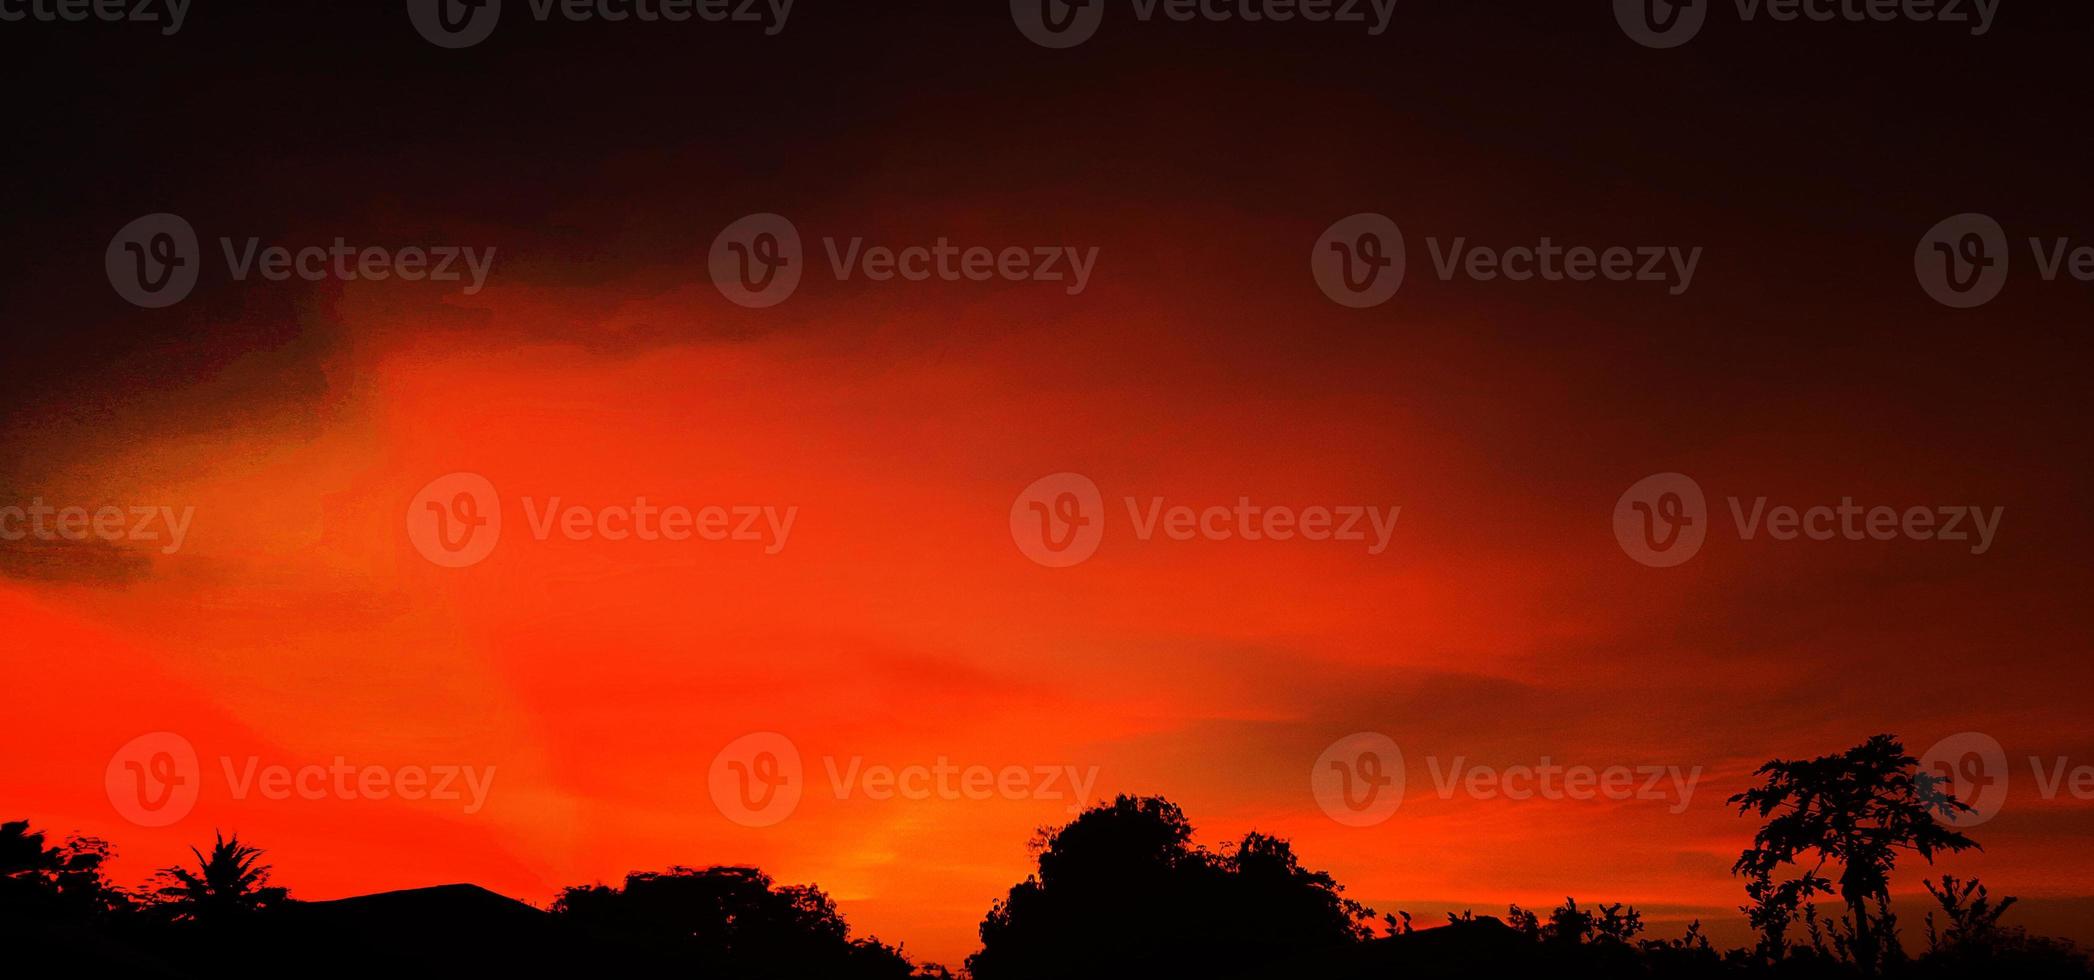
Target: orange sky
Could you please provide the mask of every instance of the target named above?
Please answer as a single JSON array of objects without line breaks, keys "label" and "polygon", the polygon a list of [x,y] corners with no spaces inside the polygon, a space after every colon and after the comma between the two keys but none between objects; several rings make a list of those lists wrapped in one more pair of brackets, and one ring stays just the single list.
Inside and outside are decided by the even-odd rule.
[{"label": "orange sky", "polygon": [[[855,929],[957,967],[989,906],[1031,869],[1027,838],[1070,817],[1069,799],[836,799],[823,766],[1096,767],[1094,794],[1161,794],[1182,805],[1207,845],[1265,830],[1382,912],[1631,901],[1666,935],[1700,915],[1720,942],[1745,941],[1731,863],[1754,829],[1722,804],[1764,759],[1820,755],[1893,731],[1916,753],[1957,732],[1987,733],[2009,757],[2007,803],[1943,869],[2022,897],[2008,921],[2094,942],[2089,801],[2042,794],[2027,760],[2094,767],[2087,356],[2085,286],[2019,267],[1998,301],[1963,312],[1933,304],[1913,281],[1913,243],[1944,216],[1983,209],[2020,236],[2085,239],[2080,134],[2056,121],[2085,34],[2066,5],[2022,10],[1983,43],[1927,25],[1724,24],[1677,57],[1629,42],[1600,4],[1404,4],[1383,36],[1289,25],[1118,23],[1076,51],[1043,50],[1012,28],[1005,4],[812,4],[782,35],[506,20],[497,39],[466,52],[428,46],[392,5],[257,5],[182,33],[6,32],[0,66],[46,97],[11,105],[9,234],[0,237],[0,504],[195,508],[183,547],[0,542],[0,817],[113,840],[118,881],[135,885],[223,828],[266,848],[281,883],[308,900],[466,880],[543,905],[561,888],[679,864],[745,863],[834,894]],[[219,236],[281,244],[466,244],[500,250],[487,289],[468,298],[429,284],[229,282],[215,258]],[[1085,293],[1026,283],[836,282],[821,271],[822,239],[1098,248]],[[1685,296],[1643,284],[1437,281],[1427,240],[1530,246],[1539,242],[1705,249]],[[1943,542],[1744,541],[1727,528],[1730,496],[1774,504],[2004,507],[1997,542],[1982,557]],[[603,507],[651,503],[793,508],[787,544],[532,540],[524,499]],[[1401,507],[1387,551],[1336,542],[1139,540],[1126,498],[1146,504]],[[1435,767],[1535,765],[1701,767],[1690,801],[1440,798]],[[331,765],[336,758],[395,774],[448,765],[495,772],[482,807],[456,800],[236,798],[223,767]],[[158,210],[185,214],[214,258],[194,297],[163,311],[131,308],[108,287],[102,257],[115,230]],[[705,280],[714,234],[748,213],[792,217],[817,268],[784,305],[744,310]],[[1383,212],[1409,237],[1411,277],[1387,306],[1348,310],[1319,292],[1308,256],[1333,220]],[[1624,489],[1667,471],[1699,481],[1717,529],[1689,563],[1656,570],[1622,553],[1611,520]],[[1403,750],[1409,795],[1384,824],[1346,827],[1320,809],[1309,776],[1328,746],[1355,733],[1382,732]],[[479,565],[438,568],[409,540],[409,506],[432,479],[478,474],[503,498],[503,540]],[[805,799],[774,827],[737,824],[715,805],[708,776],[724,746],[764,731],[787,735],[804,761]],[[1105,500],[1103,544],[1079,566],[1043,568],[1012,541],[1013,499],[1045,475],[1090,478]],[[172,826],[138,826],[107,790],[113,755],[153,732],[176,733],[199,754],[199,800]],[[1950,63],[1973,84],[1898,86]]]},{"label": "orange sky", "polygon": [[[815,283],[777,311],[741,311],[672,262],[583,288],[537,274],[549,257],[522,255],[479,297],[353,284],[302,301],[297,342],[252,349],[206,375],[124,394],[100,417],[17,433],[22,487],[52,501],[196,507],[185,548],[118,575],[106,557],[18,552],[0,586],[11,687],[0,723],[5,816],[115,840],[128,883],[224,827],[267,847],[280,881],[306,899],[465,880],[543,904],[561,887],[674,864],[746,863],[830,890],[857,929],[957,965],[988,905],[1028,872],[1028,835],[1068,817],[1067,800],[835,800],[819,763],[1096,766],[1096,794],[1161,793],[1183,805],[1209,844],[1255,828],[1293,838],[1301,855],[1379,910],[1630,900],[1667,922],[1701,914],[1734,939],[1740,890],[1727,867],[1753,828],[1721,805],[1762,759],[1826,752],[1893,730],[1916,750],[1966,729],[2000,738],[2016,774],[2007,809],[1976,833],[1988,852],[1943,865],[2027,898],[2023,921],[2088,937],[2094,861],[2083,845],[2087,803],[2037,796],[2027,755],[2094,763],[2085,711],[2084,516],[2068,488],[2032,479],[2042,440],[1998,431],[2019,395],[1963,413],[1941,404],[1837,394],[1862,367],[1924,391],[2040,343],[1950,367],[1880,340],[1891,324],[1797,362],[1782,393],[1662,369],[1676,349],[1542,342],[1518,322],[1538,295],[1416,285],[1396,307],[1362,314],[1322,302],[1302,261],[1320,221],[1257,219],[1264,252],[1168,243],[1119,223],[1092,229],[1105,255],[1093,290],[1074,299],[1026,285]],[[1668,469],[1691,473],[1717,499],[2006,506],[1999,544],[1981,558],[1929,543],[1743,542],[1720,534],[1687,566],[1651,570],[1624,557],[1608,524],[1616,497],[1634,481]],[[519,502],[556,496],[580,504],[756,504],[798,508],[789,543],[775,556],[745,543],[532,541]],[[1339,543],[1138,540],[1125,519],[1124,496],[1178,503],[1402,506],[1387,553]],[[219,759],[495,768],[487,803],[230,798]],[[1690,804],[1437,798],[1428,766],[1477,763],[1705,768]],[[1309,769],[1328,743],[1359,730],[1386,732],[1405,750],[1411,794],[1389,823],[1357,830],[1326,819],[1309,791]],[[402,516],[423,484],[460,470],[486,476],[505,498],[506,536],[481,565],[438,569],[410,545]],[[737,826],[707,796],[707,767],[730,740],[764,730],[788,734],[808,762],[808,797],[782,825]],[[174,827],[134,827],[110,804],[102,777],[118,746],[154,730],[181,733],[204,759],[201,802]],[[1029,482],[1062,470],[1089,475],[1108,501],[1099,554],[1073,569],[1041,568],[1012,545],[1008,509]],[[949,213],[916,219],[962,239],[987,223]]]}]

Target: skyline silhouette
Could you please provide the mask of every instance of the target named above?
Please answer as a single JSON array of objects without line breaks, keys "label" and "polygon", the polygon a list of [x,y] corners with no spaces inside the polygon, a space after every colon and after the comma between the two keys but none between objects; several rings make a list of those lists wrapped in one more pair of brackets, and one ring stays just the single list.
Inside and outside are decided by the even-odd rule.
[{"label": "skyline silhouette", "polygon": [[[1950,823],[1975,811],[1890,735],[1876,735],[1844,752],[1760,766],[1761,783],[1727,801],[1760,824],[1732,869],[1749,901],[1739,908],[1758,935],[1749,948],[1719,949],[1696,919],[1676,938],[1649,938],[1642,911],[1624,902],[1582,907],[1573,896],[1546,914],[1511,903],[1504,916],[1447,913],[1445,925],[1421,925],[1408,909],[1379,913],[1350,897],[1332,875],[1303,866],[1289,841],[1253,831],[1214,850],[1194,842],[1194,827],[1177,806],[1160,797],[1118,796],[1034,837],[1034,872],[988,909],[961,972],[974,980],[1181,975],[1248,977],[1308,968],[1321,978],[1522,966],[1573,975],[1986,976],[2094,976],[2094,965],[2069,941],[2039,937],[2002,921],[2019,899],[1993,896],[1977,878],[1925,877],[1924,947],[1911,951],[1891,899],[1900,852],[1908,855],[1906,875],[1931,873],[1936,859],[1980,847]],[[142,967],[172,975],[276,970],[300,948],[339,948],[354,933],[363,947],[329,966],[422,975],[493,963],[537,970],[696,968],[701,975],[848,978],[948,977],[950,971],[871,936],[855,937],[834,901],[816,885],[781,885],[753,866],[718,866],[629,873],[620,884],[570,885],[543,909],[464,883],[303,903],[277,882],[261,848],[220,832],[209,849],[191,848],[193,862],[161,869],[145,887],[125,888],[108,879],[109,842],[76,835],[55,846],[24,820],[0,824],[0,948],[25,963]],[[245,968],[222,962],[235,946],[246,951]]]}]

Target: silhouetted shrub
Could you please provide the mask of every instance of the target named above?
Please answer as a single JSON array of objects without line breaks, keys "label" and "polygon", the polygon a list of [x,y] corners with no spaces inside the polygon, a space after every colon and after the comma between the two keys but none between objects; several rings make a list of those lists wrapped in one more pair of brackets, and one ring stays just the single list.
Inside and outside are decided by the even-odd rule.
[{"label": "silhouetted shrub", "polygon": [[1060,830],[1044,831],[1035,842],[1039,870],[994,906],[980,928],[984,948],[967,962],[976,980],[1083,977],[1201,976],[1369,938],[1372,912],[1340,895],[1340,887],[1325,873],[1303,869],[1286,841],[1253,832],[1218,855],[1191,844],[1192,828],[1177,806],[1159,798],[1122,797],[1083,813]]},{"label": "silhouetted shrub", "polygon": [[659,959],[711,971],[708,975],[743,977],[829,977],[846,980],[911,977],[916,971],[905,956],[875,939],[850,940],[848,926],[831,899],[815,886],[776,886],[766,874],[748,867],[714,867],[700,870],[678,867],[664,871],[629,874],[622,889],[601,884],[568,888],[552,906],[555,920],[593,932],[598,938],[650,952]]}]

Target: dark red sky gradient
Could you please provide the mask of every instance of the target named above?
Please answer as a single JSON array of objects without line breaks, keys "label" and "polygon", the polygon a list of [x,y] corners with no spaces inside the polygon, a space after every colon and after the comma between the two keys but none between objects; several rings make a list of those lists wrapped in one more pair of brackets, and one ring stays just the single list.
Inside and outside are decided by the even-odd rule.
[{"label": "dark red sky gradient", "polygon": [[[252,837],[304,898],[467,880],[529,900],[638,868],[744,862],[830,890],[856,928],[956,964],[988,904],[1026,874],[1031,831],[1067,819],[1066,801],[809,801],[779,827],[737,827],[707,798],[706,767],[746,732],[787,732],[811,760],[1098,767],[1097,791],[1167,794],[1214,844],[1254,828],[1279,834],[1383,912],[1617,899],[1736,938],[1741,890],[1727,869],[1753,828],[1722,805],[1757,765],[1899,732],[1915,751],[1966,730],[1997,737],[2013,764],[2009,804],[1945,870],[1981,874],[2034,927],[2094,940],[2087,802],[2038,794],[2028,757],[2090,765],[2085,285],[2018,273],[1999,302],[1963,313],[1933,305],[1912,279],[1912,244],[1941,217],[1980,209],[2021,237],[2087,234],[2086,137],[2058,112],[2080,16],[2019,7],[1983,42],[1915,27],[1739,27],[1668,54],[1629,44],[1603,10],[1491,11],[1401,3],[1390,34],[1133,24],[1070,53],[1028,45],[998,8],[975,13],[826,11],[809,4],[783,35],[520,24],[477,50],[441,52],[385,14],[196,16],[178,39],[0,36],[6,79],[55,93],[17,114],[0,310],[13,344],[0,400],[0,498],[196,507],[182,553],[0,546],[0,657],[8,666],[0,817],[113,838],[135,880],[221,827]],[[211,276],[178,308],[132,309],[102,279],[101,250],[123,223],[154,210],[183,213],[206,238],[493,245],[500,264],[479,296],[394,284],[273,285]],[[770,504],[799,511],[787,548],[511,540],[473,569],[436,569],[410,546],[400,516],[424,483],[457,470],[484,474],[509,497]],[[1036,284],[809,282],[780,308],[727,304],[704,271],[718,229],[759,210],[790,215],[819,259],[819,238],[1098,247],[1092,288],[1075,298]],[[102,772],[116,748],[145,731],[178,731],[210,758],[497,766],[487,806],[207,798],[175,827],[137,828],[110,807]],[[2004,507],[1998,542],[1982,557],[1940,542],[1746,542],[1722,529],[1682,568],[1646,569],[1616,545],[1609,515],[1632,482],[1668,470],[1693,475],[1726,523],[1724,500]],[[1336,544],[1137,540],[1120,499],[1402,506],[1385,555]],[[1695,286],[1437,281],[1424,239],[1527,245],[1539,241],[1703,247]],[[1703,766],[1689,805],[1437,798],[1427,761],[1504,765]],[[1349,311],[1319,294],[1306,258],[1330,222],[1361,210],[1390,214],[1411,240],[1412,277],[1390,305]],[[1326,745],[1358,730],[1387,732],[1407,754],[1412,795],[1388,824],[1353,830],[1323,816],[1306,777]],[[1091,562],[1043,569],[1012,546],[1010,503],[1035,478],[1065,470],[1094,479],[1115,522]]]}]

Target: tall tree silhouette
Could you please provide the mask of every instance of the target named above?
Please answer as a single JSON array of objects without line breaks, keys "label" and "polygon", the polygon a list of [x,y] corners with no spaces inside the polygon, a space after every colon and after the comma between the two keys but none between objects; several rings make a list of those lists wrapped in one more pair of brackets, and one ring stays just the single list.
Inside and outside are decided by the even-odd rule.
[{"label": "tall tree silhouette", "polygon": [[[1874,972],[1897,941],[1888,923],[1871,919],[1871,904],[1887,909],[1890,876],[1900,851],[1912,851],[1931,863],[1935,854],[1977,847],[1975,841],[1938,821],[1972,809],[1945,791],[1937,779],[1918,771],[1918,760],[1907,754],[1898,738],[1884,733],[1839,754],[1802,761],[1771,760],[1755,772],[1765,783],[1729,799],[1744,814],[1756,814],[1766,821],[1732,869],[1748,878],[1748,892],[1762,907],[1782,899],[1805,900],[1812,894],[1836,891],[1850,911],[1852,956],[1865,972]],[[1817,858],[1798,878],[1777,884],[1774,875],[1782,865],[1802,866],[1799,859],[1811,854]],[[1836,880],[1822,873],[1830,864],[1839,866]]]},{"label": "tall tree silhouette", "polygon": [[286,899],[286,888],[268,886],[271,866],[257,864],[264,851],[240,842],[237,834],[229,840],[220,832],[209,855],[191,847],[198,863],[195,870],[178,866],[162,869],[163,885],[157,891],[175,920],[214,921],[276,907]]},{"label": "tall tree silhouette", "polygon": [[980,927],[983,949],[967,961],[976,980],[1024,980],[1078,976],[1098,978],[1164,975],[1213,976],[1298,953],[1367,939],[1371,911],[1345,898],[1329,875],[1303,869],[1286,841],[1254,832],[1219,855],[1191,845],[1192,828],[1178,807],[1161,798],[1121,797],[1085,812],[1060,830],[1043,830],[1034,842],[1039,870],[994,906]]}]

